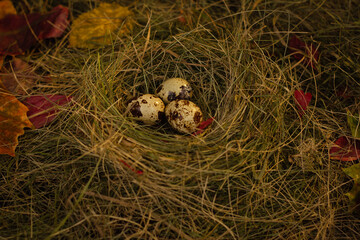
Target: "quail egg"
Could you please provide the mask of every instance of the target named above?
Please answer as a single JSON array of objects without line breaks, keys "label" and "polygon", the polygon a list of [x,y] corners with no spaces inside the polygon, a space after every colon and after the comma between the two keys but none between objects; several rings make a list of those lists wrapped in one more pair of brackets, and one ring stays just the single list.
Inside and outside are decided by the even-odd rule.
[{"label": "quail egg", "polygon": [[173,128],[181,133],[185,133],[190,134],[196,131],[196,129],[203,120],[203,115],[199,107],[194,103],[188,100],[176,100],[171,102],[166,106],[165,111],[165,115],[168,121]]},{"label": "quail egg", "polygon": [[164,117],[164,112],[165,106],[162,100],[154,95],[152,94],[145,94],[133,100],[128,104],[127,111],[128,111],[130,116],[135,118],[135,119],[144,123],[145,124],[149,125],[153,125],[159,123]]},{"label": "quail egg", "polygon": [[156,91],[156,95],[160,97],[164,102],[166,104],[174,100],[179,99],[183,99],[188,100],[191,98],[192,94],[192,89],[189,83],[189,82],[184,79],[180,78],[170,78],[162,83],[157,89]]}]

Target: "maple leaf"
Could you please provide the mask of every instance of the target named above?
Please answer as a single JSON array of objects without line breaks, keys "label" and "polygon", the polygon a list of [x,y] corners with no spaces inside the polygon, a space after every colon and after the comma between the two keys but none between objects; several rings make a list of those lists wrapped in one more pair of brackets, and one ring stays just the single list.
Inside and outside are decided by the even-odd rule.
[{"label": "maple leaf", "polygon": [[15,156],[15,149],[18,144],[18,137],[24,133],[24,127],[33,128],[32,124],[29,120],[26,115],[28,108],[20,102],[12,95],[10,94],[0,82],[0,154],[7,154],[11,156]]},{"label": "maple leaf", "polygon": [[319,51],[315,48],[313,44],[308,45],[308,44],[299,39],[297,36],[293,35],[288,44],[289,48],[289,50],[293,53],[295,53],[291,55],[297,60],[302,61],[305,66],[309,66],[309,65],[314,69],[316,69],[315,64],[317,64],[319,59]]},{"label": "maple leaf", "polygon": [[35,13],[24,15],[9,14],[0,19],[0,54],[5,55],[18,55],[29,49],[42,39],[60,36],[68,25],[69,21],[67,20],[69,13],[69,9],[60,5],[55,7],[49,12],[45,14]]},{"label": "maple leaf", "polygon": [[40,128],[48,124],[53,121],[56,117],[59,110],[58,106],[63,106],[71,101],[72,97],[61,95],[46,95],[44,96],[29,96],[23,103],[29,108],[28,115],[29,119],[36,128]]},{"label": "maple leaf", "polygon": [[73,23],[69,38],[70,46],[80,48],[94,48],[105,45],[109,45],[114,37],[121,36],[130,32],[132,28],[132,20],[130,17],[133,13],[127,8],[114,3],[100,3],[99,7],[95,8],[88,12],[81,14]]},{"label": "maple leaf", "polygon": [[329,151],[330,157],[330,159],[338,160],[343,161],[352,161],[356,160],[360,158],[360,140],[353,139],[348,137],[342,136],[335,141],[335,145],[331,147]]},{"label": "maple leaf", "polygon": [[307,106],[308,106],[310,102],[312,97],[311,93],[306,93],[306,94],[301,90],[297,90],[294,92],[294,96],[296,101],[296,105],[298,109],[298,112],[300,116],[304,115],[306,110],[307,110]]}]

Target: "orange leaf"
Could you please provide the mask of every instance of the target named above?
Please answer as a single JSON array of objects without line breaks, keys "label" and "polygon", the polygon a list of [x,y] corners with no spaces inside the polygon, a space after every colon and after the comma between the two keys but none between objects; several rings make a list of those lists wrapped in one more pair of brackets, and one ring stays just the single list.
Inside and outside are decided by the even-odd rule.
[{"label": "orange leaf", "polygon": [[27,117],[28,108],[20,102],[12,95],[5,89],[0,81],[0,154],[7,154],[11,156],[15,156],[15,149],[18,144],[18,136],[24,134],[24,129],[22,129],[26,127],[33,128],[32,124]]},{"label": "orange leaf", "polygon": [[7,15],[12,14],[16,14],[16,11],[11,1],[9,0],[3,0],[1,1],[0,2],[0,19]]}]

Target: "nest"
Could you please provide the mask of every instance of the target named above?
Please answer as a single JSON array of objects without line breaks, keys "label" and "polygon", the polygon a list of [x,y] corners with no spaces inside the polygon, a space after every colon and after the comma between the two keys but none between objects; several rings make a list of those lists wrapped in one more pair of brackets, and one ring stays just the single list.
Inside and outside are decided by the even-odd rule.
[{"label": "nest", "polygon": [[[327,148],[336,135],[345,131],[341,126],[342,115],[329,111],[331,103],[331,108],[339,112],[344,102],[337,102],[331,97],[325,98],[328,84],[318,83],[319,73],[293,61],[284,45],[292,32],[288,24],[295,28],[315,27],[318,21],[299,23],[295,16],[289,24],[284,20],[297,14],[280,10],[270,13],[267,5],[256,1],[245,12],[240,5],[234,8],[219,3],[207,8],[196,4],[183,13],[188,22],[178,21],[179,15],[172,5],[162,3],[152,6],[153,12],[149,15],[145,4],[134,8],[137,25],[130,36],[113,40],[111,46],[93,50],[56,49],[57,58],[33,56],[55,80],[52,86],[42,86],[39,91],[64,91],[75,98],[75,104],[47,131],[34,133],[36,138],[29,137],[24,147],[32,146],[32,152],[23,154],[31,160],[39,149],[58,149],[57,157],[51,157],[48,167],[64,169],[64,177],[77,182],[73,184],[66,180],[60,192],[66,192],[61,209],[72,212],[52,231],[53,236],[62,234],[61,229],[68,220],[70,235],[79,237],[165,239],[257,239],[261,237],[291,239],[332,238],[349,231],[357,228],[358,221],[348,216],[344,221],[346,198],[339,186],[345,181],[340,168],[328,161]],[[154,126],[141,125],[126,114],[127,102],[140,94],[153,93],[165,79],[179,77],[189,81],[194,91],[192,99],[201,109],[205,119],[213,117],[213,123],[199,135],[179,134],[166,123]],[[293,95],[298,88],[303,88],[326,100],[313,102],[304,116],[298,114]],[[284,6],[274,0],[273,9],[293,9],[293,6]],[[331,76],[325,74],[324,80],[331,81]],[[328,37],[319,33],[319,39]],[[63,164],[58,163],[61,158],[65,159]],[[268,28],[273,22],[275,27]]]}]

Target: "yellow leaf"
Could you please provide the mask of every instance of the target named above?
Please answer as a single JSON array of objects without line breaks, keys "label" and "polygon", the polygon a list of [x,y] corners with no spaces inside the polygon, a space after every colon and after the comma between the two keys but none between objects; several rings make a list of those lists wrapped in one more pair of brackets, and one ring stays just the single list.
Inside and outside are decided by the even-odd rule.
[{"label": "yellow leaf", "polygon": [[28,119],[27,114],[28,108],[19,101],[12,95],[6,90],[0,80],[0,154],[7,154],[11,156],[15,156],[15,149],[18,144],[18,136],[24,134],[24,127],[34,128],[32,124]]},{"label": "yellow leaf", "polygon": [[81,14],[73,23],[69,38],[70,45],[71,47],[86,48],[94,48],[105,45],[111,44],[111,40],[117,36],[121,36],[130,32],[132,28],[132,22],[131,18],[132,12],[125,7],[123,7],[115,3],[101,3],[98,8],[96,8],[88,12]]},{"label": "yellow leaf", "polygon": [[0,19],[9,14],[15,14],[17,13],[11,1],[9,0],[4,0],[0,1]]}]

